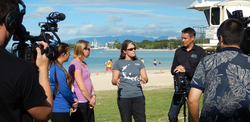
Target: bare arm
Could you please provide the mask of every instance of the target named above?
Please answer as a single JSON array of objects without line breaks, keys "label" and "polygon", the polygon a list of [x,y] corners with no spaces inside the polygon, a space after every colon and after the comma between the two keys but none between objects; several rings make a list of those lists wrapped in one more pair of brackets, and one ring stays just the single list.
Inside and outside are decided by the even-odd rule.
[{"label": "bare arm", "polygon": [[144,68],[140,70],[140,74],[142,79],[146,81],[142,81],[142,82],[147,83],[148,81],[147,73],[146,72],[145,68]]},{"label": "bare arm", "polygon": [[93,108],[95,106],[96,102],[96,96],[92,94],[95,94],[94,88],[92,83],[92,93],[91,102],[91,106],[89,107]]},{"label": "bare arm", "polygon": [[119,84],[120,78],[119,77],[120,71],[116,70],[112,70],[112,83],[113,85],[117,85],[117,82],[119,86]]},{"label": "bare arm", "polygon": [[[37,106],[29,109],[27,110],[30,115],[35,119],[38,121],[46,121],[50,119],[52,111],[53,105],[53,98],[51,89],[48,77],[48,72],[47,68],[48,66],[49,60],[45,55],[41,55],[41,51],[38,47],[37,50],[37,56],[36,65],[38,66],[39,70],[39,82],[41,86],[42,86],[47,97],[48,98]],[[45,42],[40,42],[37,44],[44,45],[44,48],[48,46]]]},{"label": "bare arm", "polygon": [[188,105],[190,114],[192,118],[193,122],[199,122],[199,100],[202,93],[202,91],[196,88],[192,87],[189,94],[188,99]]},{"label": "bare arm", "polygon": [[81,91],[81,92],[85,98],[89,101],[91,101],[91,99],[87,89],[84,83],[82,76],[82,71],[79,69],[74,69],[76,70],[72,71],[74,75],[76,81]]}]

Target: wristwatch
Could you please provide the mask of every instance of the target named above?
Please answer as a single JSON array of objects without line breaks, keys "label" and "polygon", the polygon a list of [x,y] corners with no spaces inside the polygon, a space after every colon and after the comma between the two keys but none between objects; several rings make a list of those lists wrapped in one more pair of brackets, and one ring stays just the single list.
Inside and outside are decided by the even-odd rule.
[{"label": "wristwatch", "polygon": [[91,99],[94,95],[96,98],[96,94],[92,94],[91,97]]}]

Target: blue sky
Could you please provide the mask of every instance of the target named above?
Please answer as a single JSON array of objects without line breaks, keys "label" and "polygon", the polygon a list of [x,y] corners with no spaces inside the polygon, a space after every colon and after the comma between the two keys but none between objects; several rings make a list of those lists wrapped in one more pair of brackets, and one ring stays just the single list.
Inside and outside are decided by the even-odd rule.
[{"label": "blue sky", "polygon": [[[207,23],[205,19],[204,13],[191,9],[185,9],[190,5],[196,0],[23,0],[26,6],[26,13],[24,17],[23,24],[30,33],[30,35],[36,36],[40,34],[40,27],[38,27],[38,22],[47,22],[46,18],[50,12],[58,12],[66,14],[66,19],[58,23],[59,29],[57,33],[62,41],[66,41],[70,39],[79,38],[89,37],[112,36],[128,35],[145,36],[153,37],[166,36],[180,36],[180,32],[183,28],[188,27],[198,26],[200,25],[207,26]],[[202,0],[198,0],[199,4]],[[216,0],[209,0],[214,1]]]}]

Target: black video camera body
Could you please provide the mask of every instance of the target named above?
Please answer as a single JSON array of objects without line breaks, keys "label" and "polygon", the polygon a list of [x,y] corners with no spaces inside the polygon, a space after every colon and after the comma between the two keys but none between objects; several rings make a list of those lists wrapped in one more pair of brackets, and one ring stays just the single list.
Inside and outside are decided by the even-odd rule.
[{"label": "black video camera body", "polygon": [[188,87],[188,82],[186,78],[185,73],[179,73],[181,72],[177,73],[174,75],[174,83],[175,93],[178,94],[178,93],[181,94],[185,92],[186,92],[186,88]]},{"label": "black video camera body", "polygon": [[[22,24],[15,32],[13,38],[14,41],[19,41],[18,43],[14,43],[12,46],[11,50],[14,55],[18,57],[22,58],[30,62],[34,65],[35,65],[36,55],[37,55],[36,48],[38,47],[41,49],[42,53],[43,54],[44,54],[51,60],[56,60],[58,56],[58,47],[61,41],[60,40],[60,39],[56,33],[58,29],[57,26],[57,22],[61,21],[65,19],[65,15],[62,13],[57,12],[53,12],[49,14],[50,15],[46,18],[47,20],[47,22],[42,22],[44,23],[39,22],[38,26],[41,27],[41,32],[39,36],[32,36],[27,32],[25,27]],[[43,41],[45,42],[50,46],[45,49],[41,46],[36,43],[38,41]],[[53,36],[45,32],[51,32],[57,39],[57,41],[54,40]],[[27,41],[30,40],[30,44],[27,44],[26,41]]]},{"label": "black video camera body", "polygon": [[245,54],[250,55],[250,27],[248,25],[250,22],[250,17],[243,17],[243,13],[242,10],[237,10],[232,12],[232,15],[227,9],[228,17],[229,18],[233,18],[237,19],[242,22],[242,23],[244,27],[244,38],[240,46],[241,49]]}]

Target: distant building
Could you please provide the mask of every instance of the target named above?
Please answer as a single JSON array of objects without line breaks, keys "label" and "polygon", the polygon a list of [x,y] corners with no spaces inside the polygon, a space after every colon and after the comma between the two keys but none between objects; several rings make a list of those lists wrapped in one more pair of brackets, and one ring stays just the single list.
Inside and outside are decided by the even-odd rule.
[{"label": "distant building", "polygon": [[93,48],[97,48],[98,47],[98,43],[96,39],[97,38],[94,38],[94,42],[92,41],[91,47]]},{"label": "distant building", "polygon": [[105,44],[107,45],[105,46],[112,48],[113,48],[114,44],[114,42],[109,42]]},{"label": "distant building", "polygon": [[168,40],[174,39],[175,41],[177,39],[176,36],[174,37],[168,37]]},{"label": "distant building", "polygon": [[196,39],[200,38],[204,39],[206,35],[206,27],[202,25],[198,26],[194,26],[193,28],[196,32]]}]

